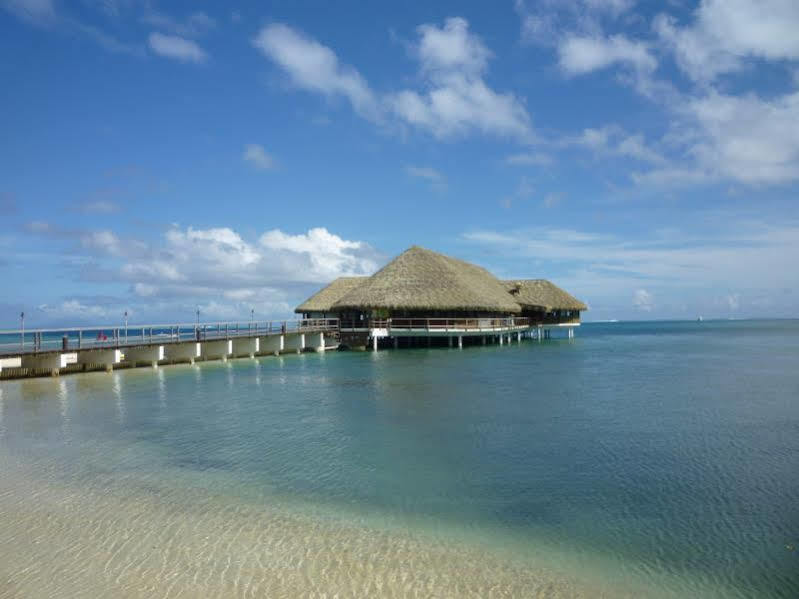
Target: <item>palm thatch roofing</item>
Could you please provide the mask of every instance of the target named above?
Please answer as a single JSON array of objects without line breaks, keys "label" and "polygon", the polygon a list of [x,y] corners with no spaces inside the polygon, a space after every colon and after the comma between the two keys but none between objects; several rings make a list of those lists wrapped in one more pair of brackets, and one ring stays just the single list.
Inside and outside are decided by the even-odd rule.
[{"label": "palm thatch roofing", "polygon": [[366,280],[366,277],[360,276],[351,276],[347,277],[339,277],[295,308],[294,313],[322,312],[323,313],[330,312],[333,304],[346,294]]},{"label": "palm thatch roofing", "polygon": [[524,308],[541,308],[547,311],[556,310],[587,310],[587,306],[582,302],[549,281],[541,279],[533,280],[511,280],[503,281],[504,286],[516,302]]},{"label": "palm thatch roofing", "polygon": [[413,246],[401,254],[369,278],[365,279],[333,304],[333,310],[362,310],[373,309],[406,310],[441,310],[517,313],[521,311],[520,306],[507,291],[500,280],[481,267],[417,246]]}]

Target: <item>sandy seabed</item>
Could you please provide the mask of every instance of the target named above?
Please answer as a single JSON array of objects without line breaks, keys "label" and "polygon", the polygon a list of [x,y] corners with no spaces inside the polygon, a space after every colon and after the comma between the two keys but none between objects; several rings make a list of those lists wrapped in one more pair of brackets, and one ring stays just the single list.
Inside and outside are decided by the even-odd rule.
[{"label": "sandy seabed", "polygon": [[316,518],[265,505],[238,503],[226,497],[154,488],[119,490],[75,486],[38,479],[2,463],[5,474],[0,485],[0,594],[1,598],[158,597],[540,597],[552,598],[642,596],[638,593],[585,587],[534,564],[513,563],[481,548],[407,533],[377,529],[328,518]]}]

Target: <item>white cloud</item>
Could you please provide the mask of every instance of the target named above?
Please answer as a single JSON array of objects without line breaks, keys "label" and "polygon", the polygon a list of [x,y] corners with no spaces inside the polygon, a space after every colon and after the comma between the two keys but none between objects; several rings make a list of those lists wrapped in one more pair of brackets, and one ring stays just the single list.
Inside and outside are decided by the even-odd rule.
[{"label": "white cloud", "polygon": [[149,35],[148,42],[149,46],[156,54],[184,62],[202,63],[207,60],[207,54],[196,42],[174,35],[166,35],[154,32]]},{"label": "white cloud", "polygon": [[275,164],[273,157],[265,151],[265,149],[260,144],[248,144],[245,148],[243,155],[243,159],[259,169],[264,170],[268,170],[274,168]]},{"label": "white cloud", "polygon": [[[744,315],[760,313],[753,307],[756,298],[770,297],[780,302],[784,314],[796,313],[799,308],[796,297],[784,293],[785,289],[799,289],[799,272],[794,268],[795,256],[799,254],[799,222],[788,220],[778,225],[769,225],[753,220],[751,216],[728,213],[708,213],[697,217],[704,222],[725,222],[725,234],[706,232],[696,235],[676,229],[650,232],[637,237],[603,234],[586,231],[542,227],[507,231],[479,230],[463,234],[462,239],[507,261],[518,263],[520,270],[505,277],[544,276],[551,272],[560,273],[555,282],[581,298],[598,305],[614,306],[620,313],[610,317],[623,317],[631,296],[641,289],[651,295],[653,311],[662,314],[671,306],[688,303],[708,306],[698,313],[715,312],[723,317],[729,309],[728,303],[724,303],[725,313],[719,313],[718,289],[736,289],[739,312]],[[535,274],[529,272],[531,263],[535,266]]]},{"label": "white cloud", "polygon": [[293,277],[299,276],[300,280],[313,281],[321,281],[330,280],[336,276],[370,274],[378,267],[374,252],[365,242],[345,240],[322,227],[311,228],[306,234],[291,235],[284,233],[278,229],[266,232],[259,238],[259,245],[263,248],[279,254],[294,254],[293,258],[300,257],[308,266],[305,274],[291,273]]},{"label": "white cloud", "polygon": [[253,41],[254,45],[286,72],[294,86],[333,97],[345,97],[359,116],[384,125],[390,115],[404,124],[427,131],[439,138],[448,138],[476,131],[489,134],[527,140],[532,137],[530,118],[522,102],[512,94],[495,92],[482,79],[491,54],[479,38],[469,32],[467,22],[461,18],[450,18],[442,27],[426,24],[417,29],[419,40],[412,50],[419,63],[423,90],[406,89],[381,95],[375,92],[357,70],[349,65],[341,63],[333,50],[283,24],[275,24],[264,27]]},{"label": "white cloud", "polygon": [[702,128],[705,134],[691,145],[690,152],[709,170],[717,172],[723,176],[748,183],[775,183],[799,180],[799,92],[764,101],[753,94],[739,97],[715,93],[690,101],[686,108],[689,114]]},{"label": "white cloud", "polygon": [[273,24],[263,28],[253,41],[254,45],[288,74],[293,84],[302,89],[318,92],[330,96],[342,96],[349,100],[354,110],[364,117],[375,121],[379,116],[378,103],[372,91],[361,75],[351,66],[340,63],[335,53],[329,48],[283,24]]},{"label": "white cloud", "polygon": [[660,153],[648,146],[642,134],[630,134],[621,127],[615,124],[610,124],[597,128],[585,128],[580,135],[563,141],[563,145],[567,146],[571,145],[586,148],[592,151],[598,156],[616,155],[634,159],[638,161],[656,164],[662,164],[667,161]]},{"label": "white cloud", "polygon": [[366,275],[375,271],[382,257],[365,242],[347,240],[320,227],[300,234],[291,234],[275,229],[264,233],[253,242],[228,227],[203,229],[171,227],[159,241],[148,243],[132,238],[122,238],[112,231],[81,231],[61,229],[44,222],[32,222],[26,227],[31,233],[78,244],[70,262],[79,265],[81,278],[97,283],[128,284],[130,293],[153,311],[185,310],[185,303],[229,301],[229,310],[248,311],[255,305],[262,314],[268,309],[281,309],[280,315],[288,314],[284,307],[298,303],[322,284],[342,275]]},{"label": "white cloud", "polygon": [[654,298],[652,294],[645,289],[638,289],[634,291],[632,303],[634,307],[645,312],[651,312],[654,307]]},{"label": "white cloud", "polygon": [[576,32],[584,36],[600,35],[602,28],[602,21],[617,19],[633,7],[635,0],[538,0],[534,2],[523,0],[516,0],[515,7],[522,21],[522,37],[524,41],[548,45],[556,45],[566,31]]},{"label": "white cloud", "polygon": [[468,29],[468,22],[462,18],[457,17],[447,19],[443,28],[439,28],[434,25],[424,24],[416,28],[420,38],[418,45],[415,50],[424,72],[432,74],[443,71],[461,71],[475,75],[483,74],[492,55],[477,37],[470,33]]},{"label": "white cloud", "polygon": [[650,52],[647,44],[643,42],[630,40],[622,35],[615,35],[608,37],[588,37],[576,35],[567,35],[558,42],[559,64],[562,70],[570,75],[580,75],[611,66],[615,63],[619,63],[631,66],[640,71],[653,71],[657,66],[657,61]]},{"label": "white cloud", "polygon": [[120,240],[113,232],[105,230],[87,233],[81,236],[80,242],[84,247],[93,249],[109,255],[123,255],[124,253]]},{"label": "white cloud", "polygon": [[530,141],[533,135],[529,116],[522,102],[511,93],[497,93],[486,84],[483,77],[491,53],[477,36],[469,32],[467,20],[460,18],[449,18],[441,29],[433,25],[423,25],[418,28],[419,41],[415,49],[427,91],[420,93],[413,90],[404,90],[388,95],[386,100],[390,109],[406,123],[429,131],[438,138],[460,136],[473,131]]},{"label": "white cloud", "polygon": [[[38,311],[51,318],[61,320],[69,320],[67,319],[80,320],[103,319],[109,317],[109,309],[103,306],[97,305],[88,305],[76,299],[69,299],[55,305],[45,304],[41,304],[37,307]],[[114,316],[119,316],[115,313]]]},{"label": "white cloud", "polygon": [[672,17],[660,14],[654,21],[654,29],[661,39],[670,46],[681,69],[696,81],[711,81],[719,75],[741,69],[745,65],[744,58],[758,58],[768,60],[799,60],[799,4],[794,0],[762,0],[756,3],[749,0],[702,0],[694,15],[694,22],[681,28]]},{"label": "white cloud", "polygon": [[766,100],[752,94],[733,96],[712,91],[705,95],[687,99],[683,104],[675,108],[678,112],[674,127],[686,133],[676,137],[679,148],[691,161],[687,164],[668,165],[648,172],[633,175],[639,182],[672,183],[693,183],[726,179],[748,184],[769,184],[790,183],[799,180],[799,92]]},{"label": "white cloud", "polygon": [[[194,307],[199,303],[204,318],[241,318],[254,309],[262,317],[289,316],[293,307],[324,284],[338,276],[372,274],[382,259],[367,243],[344,239],[322,228],[314,228],[300,234],[289,234],[277,229],[268,231],[252,242],[228,227],[202,229],[173,227],[158,241],[149,244],[136,239],[122,238],[112,231],[73,232],[56,230],[42,222],[37,230],[56,239],[77,240],[85,258],[77,262],[81,265],[81,275],[96,283],[129,284],[128,296],[141,312],[151,316],[193,313]],[[121,300],[112,298],[99,303],[111,306],[113,314],[119,313]],[[45,306],[54,319],[71,315],[52,306]],[[87,264],[86,254],[92,259]]]}]

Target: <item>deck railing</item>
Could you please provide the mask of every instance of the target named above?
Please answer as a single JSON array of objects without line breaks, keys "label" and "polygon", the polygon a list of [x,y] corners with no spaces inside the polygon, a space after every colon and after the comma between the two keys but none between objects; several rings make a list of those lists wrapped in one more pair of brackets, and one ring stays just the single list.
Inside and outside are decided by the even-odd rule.
[{"label": "deck railing", "polygon": [[335,332],[338,328],[338,319],[305,319],[301,320],[224,322],[160,324],[132,324],[127,327],[116,325],[44,329],[0,330],[0,356],[11,356],[48,351],[74,351],[80,349],[109,349],[151,344],[167,344],[194,340],[201,341],[290,333]]},{"label": "deck railing", "polygon": [[523,317],[513,317],[511,318],[399,318],[359,320],[351,319],[342,319],[339,326],[343,330],[384,328],[382,329],[438,331],[460,330],[465,331],[485,330],[490,331],[499,329],[503,330],[528,327],[536,323],[531,323],[529,318]]}]

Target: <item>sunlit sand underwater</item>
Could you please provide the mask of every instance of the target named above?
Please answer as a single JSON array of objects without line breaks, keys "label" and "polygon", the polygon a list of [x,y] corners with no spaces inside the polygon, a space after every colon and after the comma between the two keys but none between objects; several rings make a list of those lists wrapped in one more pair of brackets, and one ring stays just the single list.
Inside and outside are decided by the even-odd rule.
[{"label": "sunlit sand underwater", "polygon": [[527,342],[507,347],[314,354],[0,383],[0,597],[504,597],[799,597],[799,510],[799,327],[796,322],[764,323],[659,323],[584,326],[574,341]]}]

